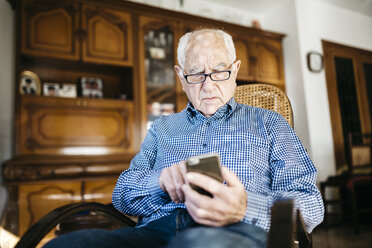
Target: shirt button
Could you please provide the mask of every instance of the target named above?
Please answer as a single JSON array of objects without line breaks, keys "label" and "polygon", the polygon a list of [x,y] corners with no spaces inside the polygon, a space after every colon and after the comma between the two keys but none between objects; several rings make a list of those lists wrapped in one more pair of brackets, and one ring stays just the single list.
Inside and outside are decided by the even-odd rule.
[{"label": "shirt button", "polygon": [[252,224],[256,224],[257,222],[257,218],[253,218],[255,219],[252,219]]},{"label": "shirt button", "polygon": [[203,147],[207,147],[207,144],[205,143],[204,142]]}]

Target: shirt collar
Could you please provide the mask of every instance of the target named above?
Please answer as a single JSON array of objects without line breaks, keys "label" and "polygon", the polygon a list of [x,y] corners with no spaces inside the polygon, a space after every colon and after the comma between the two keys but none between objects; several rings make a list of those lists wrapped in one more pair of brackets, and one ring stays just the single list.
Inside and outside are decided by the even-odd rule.
[{"label": "shirt collar", "polygon": [[[219,119],[225,117],[225,116],[228,117],[234,112],[238,104],[237,103],[234,99],[233,96],[226,104],[218,109],[210,118],[212,120]],[[198,119],[202,118],[203,119],[208,119],[203,115],[199,112],[199,111],[195,109],[191,103],[192,102],[188,102],[188,104],[186,108],[187,112],[189,118],[192,119],[195,117]]]}]

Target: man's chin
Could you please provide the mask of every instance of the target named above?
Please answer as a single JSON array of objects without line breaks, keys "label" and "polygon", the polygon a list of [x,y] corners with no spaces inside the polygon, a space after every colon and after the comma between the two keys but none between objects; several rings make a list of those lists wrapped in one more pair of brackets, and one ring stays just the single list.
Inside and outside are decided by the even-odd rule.
[{"label": "man's chin", "polygon": [[213,114],[217,112],[217,111],[221,106],[216,107],[218,106],[215,107],[201,108],[199,110],[204,116],[209,117],[213,115]]}]

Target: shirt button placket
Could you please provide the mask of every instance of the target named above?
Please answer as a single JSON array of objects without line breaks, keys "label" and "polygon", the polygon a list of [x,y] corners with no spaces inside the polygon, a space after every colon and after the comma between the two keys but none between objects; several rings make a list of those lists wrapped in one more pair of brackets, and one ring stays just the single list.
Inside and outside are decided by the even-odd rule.
[{"label": "shirt button placket", "polygon": [[209,135],[209,130],[208,130],[210,126],[210,122],[208,121],[207,120],[204,124],[204,139],[202,144],[204,151],[206,150],[208,146],[209,137],[208,133]]}]

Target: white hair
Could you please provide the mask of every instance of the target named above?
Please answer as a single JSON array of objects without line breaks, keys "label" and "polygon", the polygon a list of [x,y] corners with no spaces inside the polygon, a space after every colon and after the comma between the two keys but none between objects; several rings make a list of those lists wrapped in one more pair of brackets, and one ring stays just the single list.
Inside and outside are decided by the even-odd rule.
[{"label": "white hair", "polygon": [[196,30],[185,34],[181,37],[178,44],[177,53],[177,57],[179,65],[183,68],[185,63],[186,57],[186,53],[185,55],[187,45],[191,37],[201,32],[206,31],[220,35],[223,39],[227,49],[232,64],[236,59],[236,53],[234,44],[231,35],[221,30],[213,29],[199,29],[201,30]]}]

